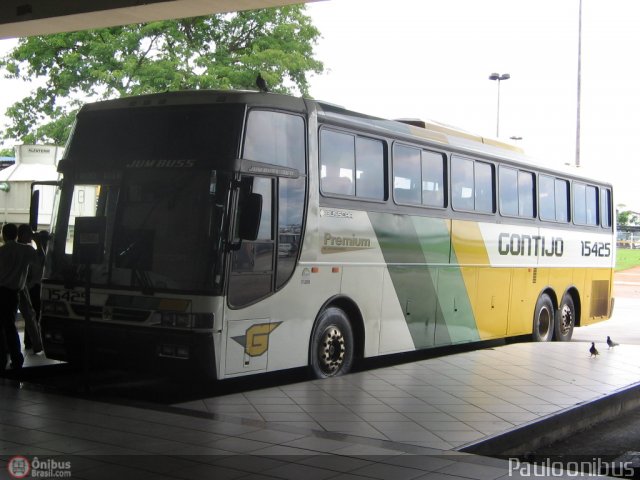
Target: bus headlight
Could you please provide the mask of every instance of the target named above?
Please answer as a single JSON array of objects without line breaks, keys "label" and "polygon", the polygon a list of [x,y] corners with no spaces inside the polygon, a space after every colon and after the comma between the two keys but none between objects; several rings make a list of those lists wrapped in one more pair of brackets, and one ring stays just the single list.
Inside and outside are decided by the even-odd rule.
[{"label": "bus headlight", "polygon": [[67,306],[64,303],[55,301],[50,301],[44,300],[46,301],[42,301],[42,313],[47,315],[68,316],[69,314]]},{"label": "bus headlight", "polygon": [[191,328],[192,322],[191,318],[191,314],[184,313],[168,312],[161,312],[161,327],[186,328]]},{"label": "bus headlight", "polygon": [[162,357],[166,357],[186,360],[190,358],[190,350],[188,346],[184,345],[163,344],[158,346],[158,356]]},{"label": "bus headlight", "polygon": [[45,332],[44,337],[45,341],[58,344],[63,344],[64,342],[64,335],[60,332]]},{"label": "bus headlight", "polygon": [[196,313],[170,312],[161,312],[154,314],[160,316],[160,326],[164,327],[189,329],[194,328],[202,329],[209,328],[213,328],[213,321],[214,317],[212,313]]}]

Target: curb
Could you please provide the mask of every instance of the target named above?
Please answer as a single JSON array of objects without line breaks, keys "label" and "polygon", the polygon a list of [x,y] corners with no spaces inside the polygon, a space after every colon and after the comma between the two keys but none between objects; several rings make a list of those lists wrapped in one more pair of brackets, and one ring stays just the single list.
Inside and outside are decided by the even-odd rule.
[{"label": "curb", "polygon": [[565,410],[515,428],[507,432],[459,447],[456,451],[486,456],[509,455],[515,456],[528,454],[534,452],[537,448],[554,443],[597,424],[611,419],[640,406],[640,382],[633,385],[592,401],[585,402],[569,408]]}]

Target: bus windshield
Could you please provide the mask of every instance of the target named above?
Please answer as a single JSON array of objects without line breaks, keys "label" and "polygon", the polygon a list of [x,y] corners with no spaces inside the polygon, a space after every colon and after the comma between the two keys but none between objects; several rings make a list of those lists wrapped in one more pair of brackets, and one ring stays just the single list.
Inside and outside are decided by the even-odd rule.
[{"label": "bus windshield", "polygon": [[75,184],[63,189],[63,205],[68,205],[66,212],[59,212],[60,217],[68,215],[69,221],[65,232],[56,231],[56,237],[60,242],[64,234],[64,255],[56,251],[59,261],[49,277],[53,278],[70,270],[73,253],[75,217],[104,216],[106,220],[105,253],[102,264],[92,266],[92,283],[98,285],[133,288],[148,292],[160,290],[211,291],[215,288],[215,274],[225,202],[217,194],[217,172],[197,169],[134,169],[126,172],[119,181],[100,184]]}]

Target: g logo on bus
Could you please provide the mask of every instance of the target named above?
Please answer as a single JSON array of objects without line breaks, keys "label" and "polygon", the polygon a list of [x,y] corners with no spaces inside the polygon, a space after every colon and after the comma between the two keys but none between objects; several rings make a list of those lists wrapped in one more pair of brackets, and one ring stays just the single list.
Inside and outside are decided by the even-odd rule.
[{"label": "g logo on bus", "polygon": [[247,355],[251,357],[257,357],[263,355],[269,349],[269,335],[283,322],[276,322],[270,323],[255,324],[246,330],[243,336],[232,337],[232,339],[242,346],[243,346]]}]

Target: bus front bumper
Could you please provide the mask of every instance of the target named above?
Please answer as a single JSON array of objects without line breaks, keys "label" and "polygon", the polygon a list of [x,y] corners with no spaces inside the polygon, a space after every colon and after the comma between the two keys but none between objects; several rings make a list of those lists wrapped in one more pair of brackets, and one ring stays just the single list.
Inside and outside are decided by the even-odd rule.
[{"label": "bus front bumper", "polygon": [[146,327],[91,321],[88,326],[84,321],[42,316],[42,331],[44,350],[47,358],[78,364],[83,364],[88,359],[90,366],[132,370],[151,371],[155,373],[182,376],[186,374],[201,375],[211,378],[216,376],[214,348],[212,331],[172,329],[155,327]]}]

